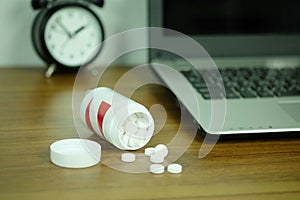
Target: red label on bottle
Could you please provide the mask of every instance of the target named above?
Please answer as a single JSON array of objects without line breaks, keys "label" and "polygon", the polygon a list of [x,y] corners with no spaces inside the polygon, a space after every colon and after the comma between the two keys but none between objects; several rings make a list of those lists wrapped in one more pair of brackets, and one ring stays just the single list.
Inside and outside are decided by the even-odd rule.
[{"label": "red label on bottle", "polygon": [[104,139],[106,139],[103,133],[103,121],[106,113],[111,106],[111,105],[104,101],[102,101],[99,107],[97,117],[98,125],[101,133]]}]

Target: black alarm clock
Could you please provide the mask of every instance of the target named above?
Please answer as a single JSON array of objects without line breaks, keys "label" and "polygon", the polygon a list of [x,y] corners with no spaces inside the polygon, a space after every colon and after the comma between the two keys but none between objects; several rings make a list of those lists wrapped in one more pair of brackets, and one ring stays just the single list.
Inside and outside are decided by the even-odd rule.
[{"label": "black alarm clock", "polygon": [[49,78],[56,69],[60,69],[64,70],[71,69],[78,69],[80,66],[85,65],[95,59],[101,50],[104,37],[104,31],[103,26],[99,18],[94,11],[90,7],[90,3],[102,8],[103,4],[103,0],[83,0],[79,1],[73,0],[32,0],[31,2],[33,9],[42,9],[37,15],[32,26],[32,40],[34,48],[38,54],[47,64],[48,68],[45,75]]}]

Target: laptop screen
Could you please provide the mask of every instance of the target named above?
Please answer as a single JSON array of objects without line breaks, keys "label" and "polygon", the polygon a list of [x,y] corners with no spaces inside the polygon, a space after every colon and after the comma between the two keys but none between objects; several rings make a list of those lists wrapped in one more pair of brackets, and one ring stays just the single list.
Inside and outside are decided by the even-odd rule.
[{"label": "laptop screen", "polygon": [[176,30],[189,35],[220,35],[259,34],[294,34],[300,32],[300,1],[292,0],[253,0],[249,1],[235,0],[165,0],[163,4],[164,13],[163,22],[164,27]]},{"label": "laptop screen", "polygon": [[[188,35],[200,43],[207,51],[212,56],[222,57],[227,56],[233,57],[238,56],[276,56],[287,55],[300,56],[300,1],[294,0],[253,0],[249,1],[243,0],[149,0],[149,26],[154,27],[161,27],[175,30]],[[160,43],[171,44],[179,40],[165,31],[162,31],[160,37],[156,36],[155,40],[159,40]],[[187,52],[191,57],[196,56],[196,52],[190,52],[187,47],[183,52]],[[154,40],[150,34],[150,42]]]}]

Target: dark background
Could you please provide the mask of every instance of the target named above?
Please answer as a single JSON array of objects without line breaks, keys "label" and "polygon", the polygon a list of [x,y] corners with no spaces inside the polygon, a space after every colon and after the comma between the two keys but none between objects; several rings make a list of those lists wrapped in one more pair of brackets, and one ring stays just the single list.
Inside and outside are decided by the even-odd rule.
[{"label": "dark background", "polygon": [[300,32],[300,1],[294,0],[229,0],[165,0],[163,4],[163,8],[165,12],[163,23],[164,27],[176,30],[186,34],[200,34],[204,35],[209,34],[221,35],[228,34],[232,35],[239,34],[295,34]]}]

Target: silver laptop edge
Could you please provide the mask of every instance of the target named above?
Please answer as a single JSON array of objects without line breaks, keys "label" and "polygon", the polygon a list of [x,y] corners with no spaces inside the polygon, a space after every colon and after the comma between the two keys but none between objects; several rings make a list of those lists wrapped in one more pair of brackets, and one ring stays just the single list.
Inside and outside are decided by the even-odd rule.
[{"label": "silver laptop edge", "polygon": [[[217,100],[205,100],[199,93],[198,100],[201,114],[196,113],[194,109],[188,107],[185,103],[190,94],[180,91],[176,88],[176,84],[172,84],[172,78],[165,74],[163,69],[154,66],[153,69],[156,73],[169,87],[186,108],[193,118],[202,128],[206,133],[215,134],[224,134],[228,135],[233,134],[265,133],[274,132],[291,132],[300,131],[300,96],[286,97],[262,98],[240,99],[226,99],[226,111],[225,122],[222,130],[215,132],[210,130],[211,116],[211,101],[219,101]],[[212,55],[214,61],[219,68],[229,66],[233,67],[252,66],[264,66],[272,68],[280,68],[288,66],[300,66],[300,34],[286,35],[283,40],[281,35],[276,35],[267,37],[261,36],[225,36],[213,37],[207,36],[203,37],[199,36],[191,36],[196,40],[203,45],[209,54]],[[149,26],[162,27],[162,0],[149,0]],[[154,50],[150,50],[150,62],[156,62],[165,64],[173,67],[177,69],[168,59],[164,59],[164,56]],[[167,45],[169,43],[180,42],[180,38],[175,38],[169,35],[165,35],[162,31],[160,36],[154,38],[162,41],[158,41]],[[190,50],[183,48],[182,51],[190,55],[190,59],[200,59],[195,52],[187,52]],[[238,44],[226,51],[226,46],[237,42]],[[276,46],[271,46],[266,44],[272,44],[276,42]],[[150,44],[153,39],[150,34]],[[252,48],[244,48],[248,46]]]}]

